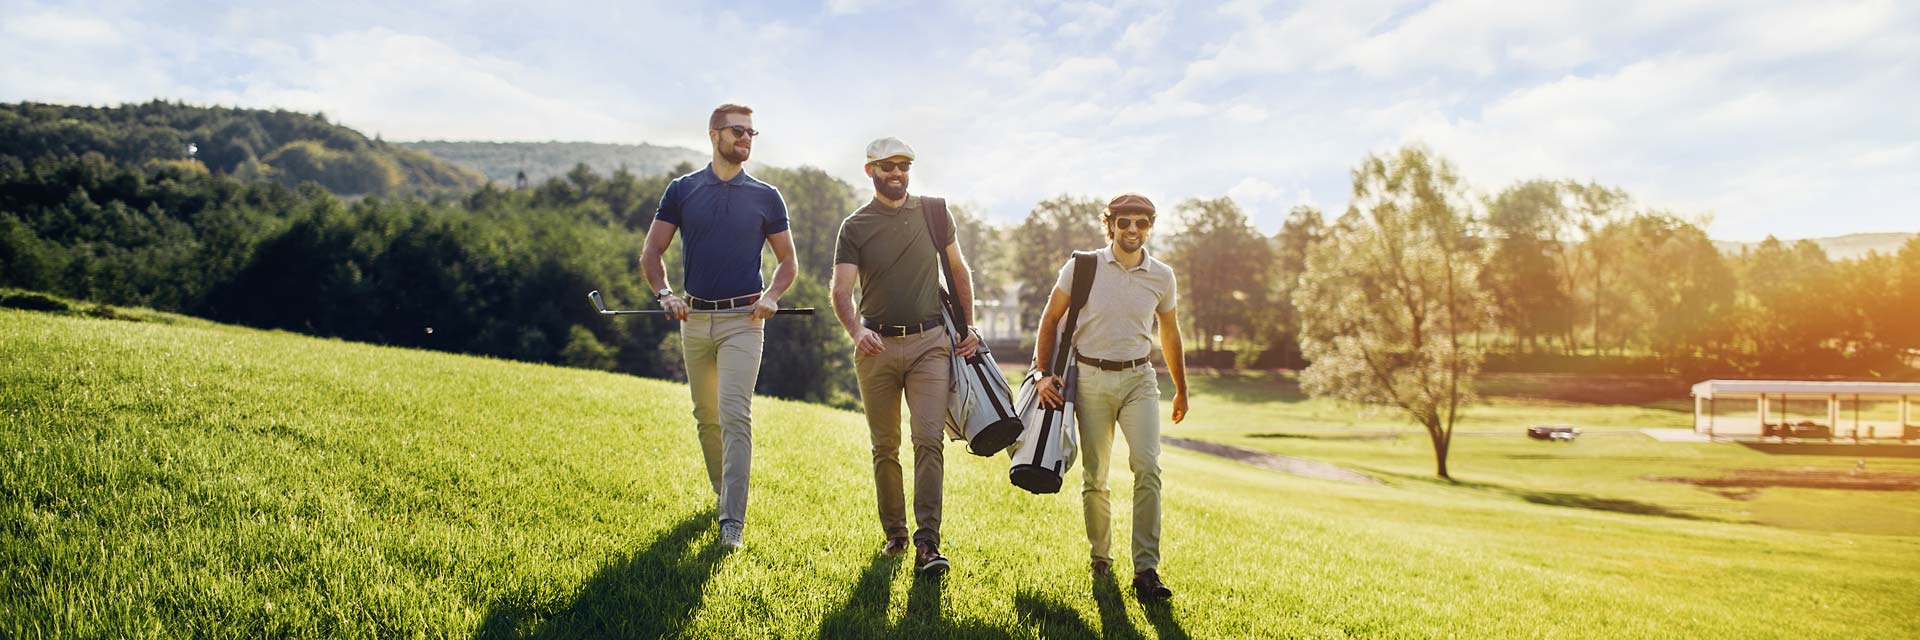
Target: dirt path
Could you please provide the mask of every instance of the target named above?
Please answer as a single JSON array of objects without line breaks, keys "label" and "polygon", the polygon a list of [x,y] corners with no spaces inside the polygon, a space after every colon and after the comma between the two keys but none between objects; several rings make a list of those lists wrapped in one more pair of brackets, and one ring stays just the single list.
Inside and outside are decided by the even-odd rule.
[{"label": "dirt path", "polygon": [[1384,483],[1377,479],[1362,473],[1327,463],[1301,458],[1277,455],[1234,446],[1183,438],[1162,436],[1163,443],[1185,449],[1231,459],[1264,468],[1306,477],[1354,483],[1379,485]]}]

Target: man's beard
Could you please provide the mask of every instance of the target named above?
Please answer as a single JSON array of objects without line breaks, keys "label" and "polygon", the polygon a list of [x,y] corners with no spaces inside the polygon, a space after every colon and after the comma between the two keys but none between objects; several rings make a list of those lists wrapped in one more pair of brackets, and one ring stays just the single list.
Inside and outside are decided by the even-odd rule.
[{"label": "man's beard", "polygon": [[900,184],[896,187],[888,183],[887,179],[876,173],[872,179],[876,192],[888,200],[899,200],[904,198],[907,193],[908,177],[903,175],[898,177]]},{"label": "man's beard", "polygon": [[741,164],[747,161],[750,155],[750,148],[741,148],[735,145],[728,145],[720,149],[720,155],[726,160],[735,164]]}]

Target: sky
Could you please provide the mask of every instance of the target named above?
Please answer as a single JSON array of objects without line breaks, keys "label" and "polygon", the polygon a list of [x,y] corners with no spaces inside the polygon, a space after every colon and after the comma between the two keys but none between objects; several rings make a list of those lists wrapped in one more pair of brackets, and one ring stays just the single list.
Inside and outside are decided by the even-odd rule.
[{"label": "sky", "polygon": [[863,146],[876,136],[898,136],[917,149],[913,191],[949,197],[1003,222],[1018,221],[1037,202],[1060,194],[1104,198],[1128,190],[1145,193],[1167,211],[1188,198],[1232,197],[1262,232],[1274,232],[1294,205],[1313,205],[1335,217],[1348,206],[1352,168],[1368,155],[1419,143],[1453,164],[1478,196],[1533,178],[1592,180],[1627,190],[1638,205],[1701,222],[1716,239],[1746,241],[1920,229],[1920,2],[1483,1],[1117,2],[902,1],[557,3],[465,1],[288,3],[163,1],[63,3],[0,0],[0,100],[107,105],[161,98],[192,103],[323,112],[331,120],[386,139],[643,142],[707,149],[705,118],[716,104],[739,101],[756,109],[756,161],[778,166],[813,165],[865,189]]}]

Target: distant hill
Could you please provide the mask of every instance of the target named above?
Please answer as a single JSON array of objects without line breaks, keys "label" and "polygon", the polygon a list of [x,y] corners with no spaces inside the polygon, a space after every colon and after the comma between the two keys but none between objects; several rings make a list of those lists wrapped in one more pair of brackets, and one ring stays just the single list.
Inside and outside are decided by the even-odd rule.
[{"label": "distant hill", "polygon": [[[1830,259],[1839,260],[1858,258],[1875,251],[1883,255],[1897,254],[1901,248],[1916,233],[1890,232],[1876,233],[1861,233],[1810,239],[1824,250]],[[1723,254],[1736,255],[1759,244],[1755,242],[1717,241],[1713,243]],[[1791,246],[1798,239],[1780,239]]]},{"label": "distant hill", "polygon": [[524,169],[530,184],[537,184],[549,178],[563,175],[580,163],[585,163],[600,175],[610,175],[622,165],[637,176],[666,174],[682,162],[701,167],[710,160],[711,153],[681,147],[581,142],[484,142],[462,141],[419,141],[393,143],[406,148],[423,152],[482,174],[492,181],[507,186],[513,185],[518,172]]},{"label": "distant hill", "polygon": [[113,107],[74,106],[36,103],[0,104],[0,156],[12,156],[27,165],[42,157],[79,156],[95,152],[114,162],[132,166],[172,165],[192,170],[279,181],[291,185],[312,180],[337,195],[463,193],[485,184],[481,175],[426,154],[367,137],[354,129],[328,122],[323,115],[287,111],[197,106],[159,100]]}]

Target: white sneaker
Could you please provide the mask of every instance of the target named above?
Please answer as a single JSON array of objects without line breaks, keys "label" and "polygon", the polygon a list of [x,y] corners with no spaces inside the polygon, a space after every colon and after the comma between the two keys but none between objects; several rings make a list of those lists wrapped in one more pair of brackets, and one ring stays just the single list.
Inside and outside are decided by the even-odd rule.
[{"label": "white sneaker", "polygon": [[744,524],[739,522],[728,520],[720,523],[720,540],[722,544],[731,548],[738,549],[744,547],[743,534]]}]

